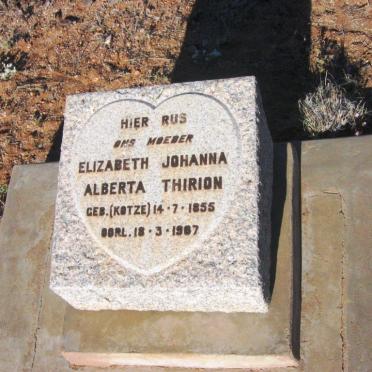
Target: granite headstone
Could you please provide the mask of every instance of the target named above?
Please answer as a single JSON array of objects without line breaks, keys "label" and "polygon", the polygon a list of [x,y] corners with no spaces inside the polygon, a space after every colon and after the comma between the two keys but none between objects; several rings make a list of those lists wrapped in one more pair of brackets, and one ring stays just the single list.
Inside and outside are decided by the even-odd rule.
[{"label": "granite headstone", "polygon": [[74,307],[87,310],[116,309],[243,312],[267,312],[270,254],[270,219],[272,176],[272,143],[262,108],[255,77],[237,78],[75,95],[67,97],[52,250],[51,288]]}]

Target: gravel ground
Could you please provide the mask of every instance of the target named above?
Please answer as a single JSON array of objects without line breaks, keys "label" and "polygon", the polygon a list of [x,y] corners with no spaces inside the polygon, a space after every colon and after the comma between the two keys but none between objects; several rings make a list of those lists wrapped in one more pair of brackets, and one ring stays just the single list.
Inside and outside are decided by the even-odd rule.
[{"label": "gravel ground", "polygon": [[366,85],[365,94],[370,94],[372,72],[371,61],[372,10],[368,0],[341,1],[245,0],[203,0],[83,1],[12,1],[0,0],[0,202],[5,193],[13,165],[58,160],[59,146],[62,131],[65,96],[74,93],[167,83],[247,75],[256,75],[259,81],[265,109],[273,138],[278,141],[302,138],[302,128],[298,113],[297,101],[313,87],[315,77],[313,71],[319,60],[319,50],[327,38],[343,48],[349,59],[357,62]]}]

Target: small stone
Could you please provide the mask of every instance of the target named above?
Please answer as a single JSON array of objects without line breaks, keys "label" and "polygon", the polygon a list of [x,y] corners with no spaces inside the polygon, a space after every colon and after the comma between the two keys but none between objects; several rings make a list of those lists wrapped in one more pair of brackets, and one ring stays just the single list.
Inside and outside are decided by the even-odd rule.
[{"label": "small stone", "polygon": [[110,35],[112,34],[108,35],[105,39],[104,43],[106,46],[110,46],[111,44],[112,39],[112,35]]},{"label": "small stone", "polygon": [[219,50],[215,49],[213,50],[209,53],[208,54],[209,59],[212,59],[217,58],[222,56],[222,54]]}]

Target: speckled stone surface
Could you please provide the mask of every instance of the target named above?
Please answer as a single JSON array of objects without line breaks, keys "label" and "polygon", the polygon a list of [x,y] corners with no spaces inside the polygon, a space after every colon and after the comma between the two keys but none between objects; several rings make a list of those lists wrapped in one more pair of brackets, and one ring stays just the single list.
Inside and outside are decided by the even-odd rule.
[{"label": "speckled stone surface", "polygon": [[[242,312],[267,312],[271,232],[270,215],[272,184],[272,144],[260,100],[256,82],[253,77],[231,79],[188,83],[71,96],[67,98],[52,249],[51,288],[75,308],[87,310],[115,309]],[[174,166],[166,166],[172,158]]]}]

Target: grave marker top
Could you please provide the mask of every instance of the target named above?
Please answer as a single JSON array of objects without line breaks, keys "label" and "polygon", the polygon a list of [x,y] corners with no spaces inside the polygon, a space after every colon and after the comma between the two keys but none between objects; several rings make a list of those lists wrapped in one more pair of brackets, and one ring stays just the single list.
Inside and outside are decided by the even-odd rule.
[{"label": "grave marker top", "polygon": [[213,311],[266,311],[265,285],[269,251],[272,147],[264,116],[260,110],[254,78],[239,78],[71,96],[67,101],[59,180],[53,248],[51,287],[75,307],[86,309],[196,310]]}]

